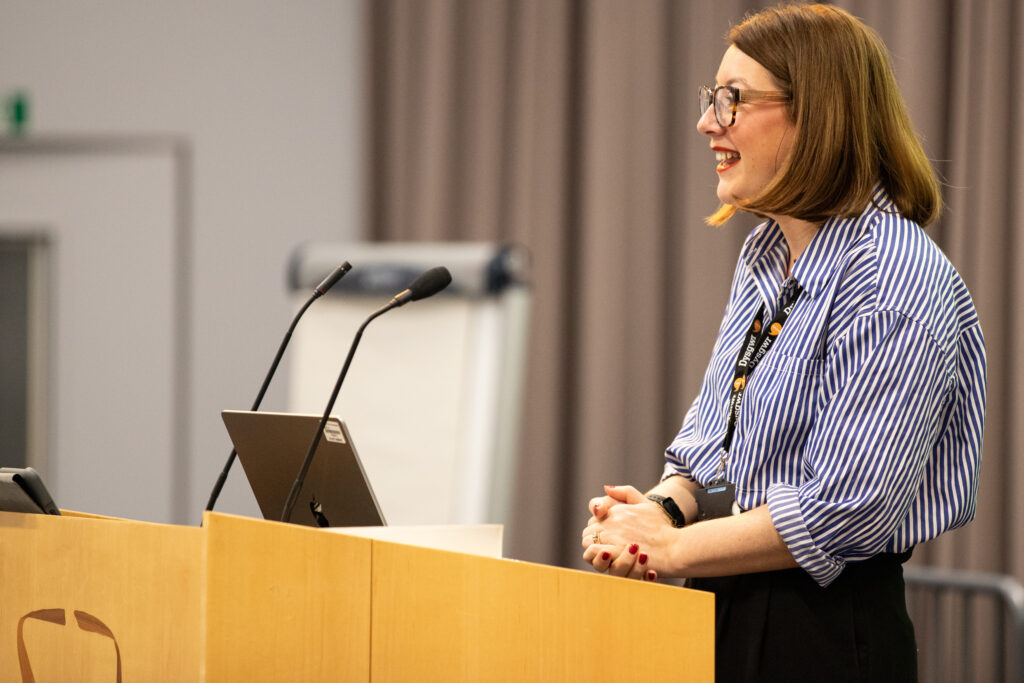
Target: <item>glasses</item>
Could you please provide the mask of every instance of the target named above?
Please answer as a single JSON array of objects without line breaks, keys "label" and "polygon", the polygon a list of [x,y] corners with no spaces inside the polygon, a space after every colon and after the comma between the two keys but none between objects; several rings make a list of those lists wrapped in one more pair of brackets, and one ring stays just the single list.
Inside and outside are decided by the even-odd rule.
[{"label": "glasses", "polygon": [[754,102],[758,101],[777,102],[787,102],[792,99],[790,95],[782,91],[762,91],[745,89],[741,90],[735,87],[721,84],[713,89],[707,86],[700,86],[698,93],[700,116],[704,115],[713,102],[715,119],[720,127],[726,128],[731,126],[735,123],[738,106],[741,102]]}]

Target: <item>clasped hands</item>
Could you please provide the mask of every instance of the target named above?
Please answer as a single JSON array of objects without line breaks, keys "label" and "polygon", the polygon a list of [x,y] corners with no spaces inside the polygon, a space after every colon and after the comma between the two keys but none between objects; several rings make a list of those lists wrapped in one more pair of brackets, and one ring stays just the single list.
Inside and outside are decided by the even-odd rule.
[{"label": "clasped hands", "polygon": [[584,549],[583,560],[592,565],[595,570],[617,576],[652,581],[657,580],[659,569],[666,575],[666,562],[674,530],[663,510],[632,486],[611,486],[605,485],[605,496],[591,499],[588,506],[592,515],[582,533],[581,544]]}]

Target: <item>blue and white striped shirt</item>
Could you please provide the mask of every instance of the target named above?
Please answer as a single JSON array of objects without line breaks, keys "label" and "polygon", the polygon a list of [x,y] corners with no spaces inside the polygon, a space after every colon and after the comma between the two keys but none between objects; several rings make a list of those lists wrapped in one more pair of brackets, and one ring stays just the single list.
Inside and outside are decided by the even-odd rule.
[{"label": "blue and white striped shirt", "polygon": [[972,520],[975,511],[985,406],[985,347],[975,308],[962,278],[920,226],[901,217],[882,189],[859,217],[829,219],[796,262],[792,278],[784,280],[789,249],[777,224],[770,220],[753,230],[742,249],[725,315],[701,389],[668,451],[665,476],[678,473],[707,486],[718,469],[735,361],[751,320],[763,302],[768,320],[800,282],[804,291],[774,345],[748,380],[725,475],[736,487],[737,503],[746,510],[767,502],[774,525],[799,565],[824,587],[833,581],[848,563],[884,552],[900,552]]}]

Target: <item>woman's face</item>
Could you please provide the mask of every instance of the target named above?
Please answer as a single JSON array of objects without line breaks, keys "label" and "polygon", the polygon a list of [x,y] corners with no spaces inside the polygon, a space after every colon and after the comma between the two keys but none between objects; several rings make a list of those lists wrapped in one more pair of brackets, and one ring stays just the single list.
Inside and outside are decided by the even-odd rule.
[{"label": "woman's face", "polygon": [[[744,103],[741,97],[733,125],[727,128],[720,126],[715,119],[713,106],[703,113],[697,124],[698,131],[709,136],[711,149],[716,152],[718,181],[717,194],[721,202],[728,204],[737,204],[737,200],[756,198],[773,178],[791,151],[796,128],[788,118],[784,102],[759,101]],[[742,90],[779,91],[779,87],[765,67],[731,45],[725,53],[716,76],[716,85],[730,85]]]}]

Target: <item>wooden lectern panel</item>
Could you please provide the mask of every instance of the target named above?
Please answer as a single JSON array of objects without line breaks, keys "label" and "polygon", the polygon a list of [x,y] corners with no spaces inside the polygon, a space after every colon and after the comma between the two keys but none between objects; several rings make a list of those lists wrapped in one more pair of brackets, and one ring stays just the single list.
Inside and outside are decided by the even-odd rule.
[{"label": "wooden lectern panel", "polygon": [[713,594],[521,562],[485,558],[374,541],[372,681],[563,681],[608,679],[714,681]]},{"label": "wooden lectern panel", "polygon": [[594,680],[600,678],[713,681],[713,598],[711,594],[539,565],[415,547],[286,524],[208,513],[201,529],[76,515],[54,516],[0,513],[0,680],[119,680],[130,681],[528,681]]},{"label": "wooden lectern panel", "polygon": [[207,580],[205,592],[206,648],[205,681],[233,681],[369,681],[371,540],[328,533],[302,526],[207,513]]},{"label": "wooden lectern panel", "polygon": [[198,528],[178,527],[119,520],[0,513],[0,681],[25,681],[27,667],[36,681],[115,680],[119,662],[124,681],[199,681],[201,654],[199,601],[187,599],[200,593],[201,532]]}]

